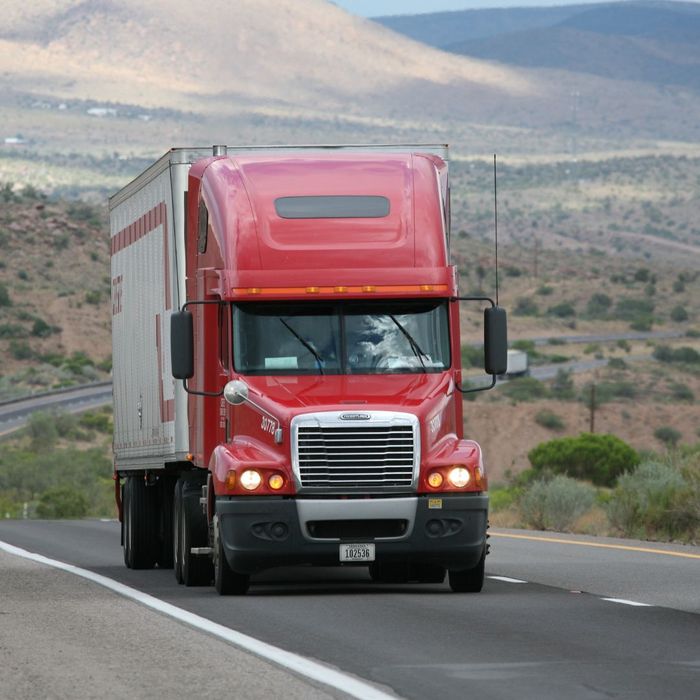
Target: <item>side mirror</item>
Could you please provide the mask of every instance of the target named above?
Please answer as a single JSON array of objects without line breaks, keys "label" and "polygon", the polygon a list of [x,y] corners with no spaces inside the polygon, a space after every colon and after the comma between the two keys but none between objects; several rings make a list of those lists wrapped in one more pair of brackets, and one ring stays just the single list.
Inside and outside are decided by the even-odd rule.
[{"label": "side mirror", "polygon": [[176,311],[171,316],[171,360],[172,374],[174,378],[183,380],[191,378],[194,374],[193,324],[193,317],[191,311]]},{"label": "side mirror", "polygon": [[232,405],[240,405],[248,399],[249,390],[247,385],[242,380],[233,380],[228,382],[224,388],[223,394],[226,401]]},{"label": "side mirror", "polygon": [[486,373],[493,375],[505,374],[507,370],[507,316],[504,307],[494,306],[484,310],[484,360]]}]

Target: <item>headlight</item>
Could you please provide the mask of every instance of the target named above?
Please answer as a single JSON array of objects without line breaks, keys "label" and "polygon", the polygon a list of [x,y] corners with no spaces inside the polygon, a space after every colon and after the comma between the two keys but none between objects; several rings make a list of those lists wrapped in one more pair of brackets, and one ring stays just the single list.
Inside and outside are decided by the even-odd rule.
[{"label": "headlight", "polygon": [[462,466],[455,466],[448,472],[448,480],[455,488],[464,488],[469,484],[470,476],[468,469]]},{"label": "headlight", "polygon": [[259,472],[255,470],[244,470],[240,476],[240,485],[245,489],[251,491],[257,489],[260,485],[262,481],[262,478]]}]

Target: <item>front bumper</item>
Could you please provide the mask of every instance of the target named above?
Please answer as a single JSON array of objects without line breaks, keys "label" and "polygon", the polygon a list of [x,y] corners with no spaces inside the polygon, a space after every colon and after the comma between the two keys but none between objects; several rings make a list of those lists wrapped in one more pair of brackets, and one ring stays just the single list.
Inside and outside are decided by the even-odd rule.
[{"label": "front bumper", "polygon": [[[250,574],[278,566],[300,565],[339,566],[339,543],[375,543],[376,562],[383,563],[431,564],[457,570],[475,567],[482,556],[486,542],[488,499],[487,494],[461,494],[436,497],[418,496],[403,498],[342,499],[314,499],[235,497],[218,497],[216,503],[222,545],[229,564],[235,572]],[[400,522],[400,532],[387,530],[386,524]],[[371,533],[377,523],[377,534]]]}]

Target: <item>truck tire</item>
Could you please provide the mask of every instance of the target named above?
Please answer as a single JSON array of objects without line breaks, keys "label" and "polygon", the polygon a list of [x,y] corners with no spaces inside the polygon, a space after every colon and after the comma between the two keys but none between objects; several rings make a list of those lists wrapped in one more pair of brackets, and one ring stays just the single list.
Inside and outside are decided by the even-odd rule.
[{"label": "truck tire", "polygon": [[208,525],[199,501],[200,492],[199,488],[190,490],[186,487],[182,490],[181,505],[181,555],[183,584],[188,587],[209,585],[213,577],[213,564],[210,556],[192,554],[191,547],[208,547]]},{"label": "truck tire", "polygon": [[485,548],[479,562],[476,566],[470,569],[460,570],[449,570],[449,584],[452,591],[460,593],[476,593],[482,590],[484,579]]},{"label": "truck tire", "polygon": [[173,567],[176,580],[179,584],[183,584],[182,569],[182,549],[181,545],[182,533],[182,490],[183,482],[178,479],[174,486],[173,495],[172,525],[173,535],[173,540],[172,544],[173,550]]},{"label": "truck tire", "polygon": [[157,535],[156,520],[154,509],[155,501],[153,489],[147,486],[143,476],[127,476],[124,488],[124,560],[127,567],[134,569],[144,569],[153,568],[156,562]]},{"label": "truck tire", "polygon": [[218,533],[218,527],[215,522],[214,551],[213,563],[214,567],[214,584],[217,592],[221,595],[243,595],[248,591],[250,579],[249,575],[237,573],[230,566],[226,558],[222,541]]}]

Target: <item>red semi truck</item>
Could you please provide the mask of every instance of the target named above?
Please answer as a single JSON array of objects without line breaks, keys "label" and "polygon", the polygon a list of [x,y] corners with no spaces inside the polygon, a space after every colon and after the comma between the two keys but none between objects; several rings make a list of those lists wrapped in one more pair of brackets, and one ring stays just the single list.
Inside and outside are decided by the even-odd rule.
[{"label": "red semi truck", "polygon": [[[447,570],[453,591],[480,591],[483,582],[488,509],[487,480],[479,444],[463,436],[459,303],[456,268],[449,261],[450,212],[447,146],[230,148],[215,145],[212,149],[173,149],[110,199],[113,335],[114,441],[115,484],[126,566],[133,568],[173,567],[179,583],[215,586],[220,594],[245,594],[252,574],[284,565],[367,565],[374,581],[443,582]],[[506,370],[506,313],[487,298],[469,298],[484,305],[485,370],[494,376]]]}]

